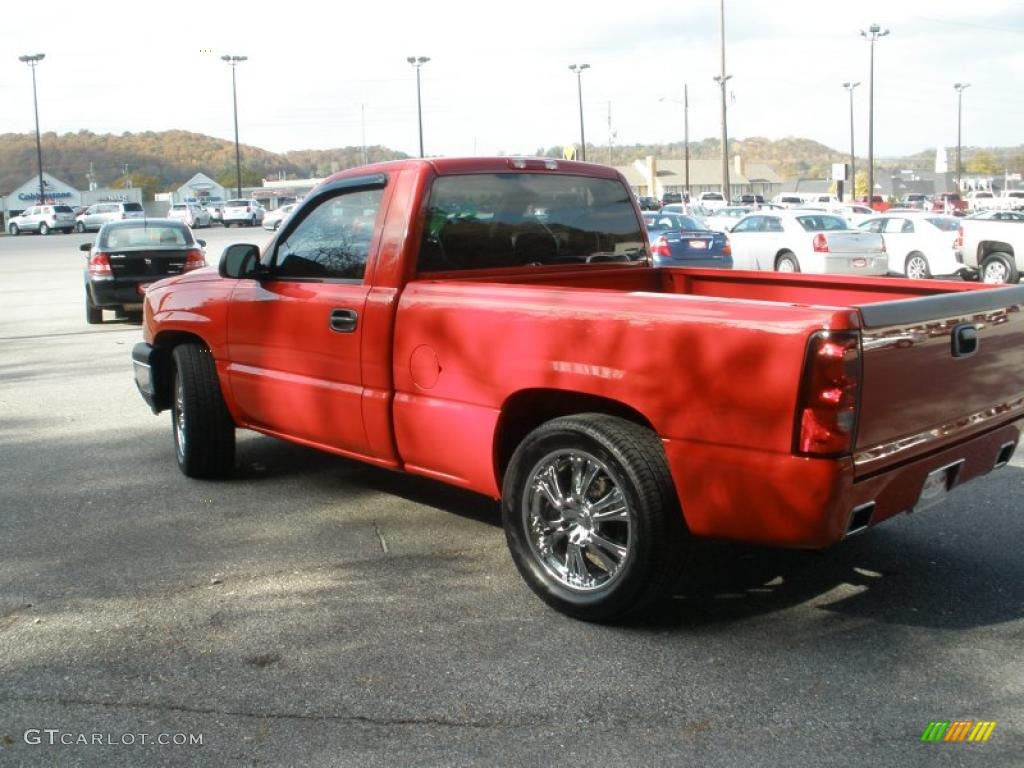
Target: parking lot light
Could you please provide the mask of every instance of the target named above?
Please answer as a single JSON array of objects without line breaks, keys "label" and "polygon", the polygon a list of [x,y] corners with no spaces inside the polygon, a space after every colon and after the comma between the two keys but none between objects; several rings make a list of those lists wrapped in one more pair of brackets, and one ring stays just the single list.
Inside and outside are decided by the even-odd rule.
[{"label": "parking lot light", "polygon": [[850,115],[850,201],[856,203],[856,184],[855,161],[854,138],[854,116],[853,93],[854,89],[860,85],[860,82],[844,82],[843,87],[849,92]]},{"label": "parking lot light", "polygon": [[234,125],[236,157],[236,197],[241,199],[240,147],[239,142],[237,101],[236,70],[238,64],[247,60],[247,56],[231,55],[223,55],[221,59],[230,65],[232,72],[232,85],[234,112]]},{"label": "parking lot light", "polygon": [[873,141],[873,96],[874,74],[874,48],[877,40],[890,34],[890,29],[882,30],[878,24],[874,23],[869,28],[868,32],[861,30],[859,34],[870,42],[869,98],[868,152],[868,206],[873,208],[874,182]]},{"label": "parking lot light", "polygon": [[422,111],[420,70],[422,65],[430,61],[430,57],[418,56],[410,56],[405,60],[415,68],[416,74],[417,104],[419,143],[419,155],[422,159],[424,155]]},{"label": "parking lot light", "polygon": [[726,74],[724,0],[720,0],[720,48],[721,70],[719,75],[713,78],[721,86],[721,157],[722,179],[722,195],[727,205],[731,200],[731,194],[729,174],[729,169],[726,84],[732,75]]},{"label": "parking lot light", "polygon": [[43,173],[41,147],[36,81],[35,69],[39,62],[45,58],[45,54],[39,53],[32,55],[25,55],[19,56],[19,60],[27,64],[32,71],[33,97],[34,107],[37,153],[37,159],[39,179],[39,205],[45,204],[45,197]]},{"label": "parking lot light", "polygon": [[580,129],[580,159],[586,162],[586,150],[585,141],[582,96],[581,77],[583,70],[591,68],[589,64],[578,64],[569,65],[569,69],[577,76],[578,92]]},{"label": "parking lot light", "polygon": [[684,195],[683,203],[689,201],[690,183],[690,159],[688,125],[688,84],[684,82],[684,88],[683,93],[684,97],[682,101],[665,97],[661,97],[658,101],[667,102],[672,102],[683,106],[684,122]]},{"label": "parking lot light", "polygon": [[961,164],[962,128],[962,92],[971,85],[968,83],[954,83],[954,89],[956,90],[958,98],[958,125],[957,142],[956,163],[957,191],[960,191],[962,169]]}]

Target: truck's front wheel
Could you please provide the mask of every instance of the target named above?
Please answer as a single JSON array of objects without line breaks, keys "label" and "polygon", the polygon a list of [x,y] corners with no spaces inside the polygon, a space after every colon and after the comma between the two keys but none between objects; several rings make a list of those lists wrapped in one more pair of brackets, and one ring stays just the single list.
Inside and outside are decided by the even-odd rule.
[{"label": "truck's front wheel", "polygon": [[171,413],[177,462],[181,472],[190,477],[210,478],[226,475],[233,469],[235,450],[235,426],[223,399],[214,361],[209,351],[195,344],[182,344],[174,349],[174,387]]},{"label": "truck's front wheel", "polygon": [[514,561],[529,586],[549,605],[570,616],[589,621],[615,621],[650,605],[674,585],[679,563],[685,558],[686,531],[660,441],[652,430],[622,419],[601,414],[582,414],[548,421],[528,435],[514,453],[503,483],[503,524]]}]

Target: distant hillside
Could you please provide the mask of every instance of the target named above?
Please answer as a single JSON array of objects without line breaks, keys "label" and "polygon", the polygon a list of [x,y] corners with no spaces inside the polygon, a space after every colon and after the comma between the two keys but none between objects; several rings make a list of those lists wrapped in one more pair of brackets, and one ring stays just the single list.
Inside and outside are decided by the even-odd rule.
[{"label": "distant hillside", "polygon": [[[98,134],[83,130],[76,133],[43,135],[44,170],[81,189],[88,189],[90,166],[97,185],[118,187],[128,184],[143,188],[146,195],[175,188],[200,171],[210,174],[227,187],[235,183],[234,142],[186,131]],[[729,141],[731,153],[743,156],[746,161],[768,163],[782,178],[821,178],[827,175],[831,163],[846,161],[847,154],[808,139],[789,137],[777,140],[754,137]],[[321,176],[362,163],[362,151],[359,146],[322,150],[297,150],[279,154],[242,144],[243,185],[254,186],[267,177],[303,178]],[[36,173],[35,134],[0,134],[0,193],[8,193]],[[964,168],[969,172],[1000,174],[1005,170],[1024,172],[1024,145],[1004,148],[963,147]],[[660,145],[635,145],[614,147],[614,163],[622,165],[651,154],[661,158],[683,158],[683,142]],[[929,170],[934,167],[935,148],[905,158],[876,158],[879,170],[904,169]],[[719,141],[712,137],[690,143],[691,158],[714,158],[719,156]],[[366,149],[370,162],[408,157],[403,153],[377,146]],[[607,147],[588,145],[588,157],[602,163],[607,157]],[[539,155],[561,157],[562,146],[537,150]],[[954,163],[953,152],[949,151],[950,166]]]},{"label": "distant hillside", "polygon": [[[45,133],[42,137],[44,170],[81,189],[88,189],[90,166],[98,186],[123,186],[130,179],[133,186],[142,187],[147,195],[177,187],[198,172],[205,172],[229,186],[235,183],[235,155],[233,142],[186,131],[148,132],[98,135],[85,130],[72,134]],[[240,147],[244,185],[257,185],[262,178],[283,176],[287,178],[320,176],[361,163],[361,147],[351,147],[328,150],[307,150],[278,154],[244,144]],[[0,134],[0,194],[13,190],[36,172],[35,134]],[[367,149],[370,160],[396,159],[407,155],[382,147],[372,147]]]}]

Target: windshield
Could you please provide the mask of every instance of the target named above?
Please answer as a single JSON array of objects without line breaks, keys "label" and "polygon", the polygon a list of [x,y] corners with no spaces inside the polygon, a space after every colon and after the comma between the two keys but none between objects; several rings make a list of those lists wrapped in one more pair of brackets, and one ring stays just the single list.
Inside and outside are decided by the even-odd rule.
[{"label": "windshield", "polygon": [[124,211],[138,212],[142,212],[144,207],[139,203],[124,203]]},{"label": "windshield", "polygon": [[54,211],[58,213],[74,213],[71,207],[64,205],[58,205],[54,207]]},{"label": "windshield", "polygon": [[723,195],[716,193],[706,193],[701,196],[701,200],[719,201],[724,200]]},{"label": "windshield", "polygon": [[169,224],[148,225],[140,221],[139,225],[106,227],[101,230],[96,247],[101,250],[141,247],[191,246],[194,242],[190,232],[186,227]]},{"label": "windshield", "polygon": [[607,262],[635,263],[647,258],[641,225],[636,215],[631,192],[618,180],[566,175],[523,173],[497,173],[439,177],[432,186],[418,268],[422,272],[556,264]]},{"label": "windshield", "polygon": [[809,215],[807,216],[800,216],[796,218],[805,231],[839,231],[848,229],[849,225],[845,220],[839,217],[830,215]]},{"label": "windshield", "polygon": [[248,207],[250,201],[240,200],[234,200],[228,201],[225,205],[225,207],[233,208],[244,207]]},{"label": "windshield", "polygon": [[957,219],[950,217],[935,217],[931,218],[928,218],[927,221],[941,230],[947,232],[953,232],[958,231],[960,225]]}]

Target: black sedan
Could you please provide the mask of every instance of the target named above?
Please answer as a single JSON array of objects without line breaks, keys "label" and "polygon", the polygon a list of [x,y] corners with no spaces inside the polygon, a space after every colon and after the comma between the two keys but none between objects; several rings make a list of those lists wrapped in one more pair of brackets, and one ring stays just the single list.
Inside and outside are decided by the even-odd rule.
[{"label": "black sedan", "polygon": [[206,266],[204,241],[195,239],[190,229],[183,222],[164,219],[131,219],[103,224],[94,243],[81,245],[80,250],[88,253],[88,261],[84,275],[85,289],[86,321],[90,324],[102,323],[102,309],[110,309],[122,314],[140,310],[145,292],[149,284],[166,277]]}]

